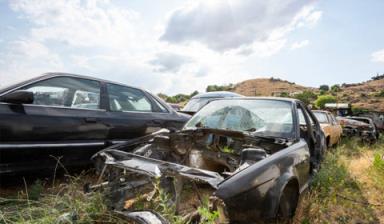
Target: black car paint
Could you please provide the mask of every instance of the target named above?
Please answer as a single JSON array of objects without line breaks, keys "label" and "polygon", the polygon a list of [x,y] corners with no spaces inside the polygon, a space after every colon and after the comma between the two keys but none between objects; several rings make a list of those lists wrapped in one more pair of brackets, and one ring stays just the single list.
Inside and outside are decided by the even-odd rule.
[{"label": "black car paint", "polygon": [[[0,174],[15,174],[21,172],[54,168],[59,160],[66,167],[90,164],[90,157],[99,150],[117,142],[139,137],[161,128],[169,128],[180,129],[190,116],[178,113],[157,97],[144,90],[134,88],[143,92],[151,102],[152,106],[157,107],[155,100],[165,108],[168,112],[115,112],[110,110],[106,84],[110,83],[125,86],[114,82],[78,75],[62,73],[48,73],[44,75],[0,90],[0,98],[7,102],[0,102]],[[35,105],[31,104],[9,103],[6,97],[27,85],[57,77],[68,77],[95,81],[100,83],[100,109],[69,108],[65,107]]]},{"label": "black car paint", "polygon": [[[272,98],[247,98],[250,99],[268,99],[288,101],[292,104],[292,109],[294,116],[293,121],[295,126],[294,131],[294,138],[287,141],[287,146],[272,154],[268,157],[257,162],[227,178],[216,187],[213,195],[219,198],[223,201],[231,223],[254,223],[260,221],[260,219],[267,220],[276,218],[279,208],[279,203],[285,189],[289,187],[294,189],[298,196],[307,189],[313,174],[319,167],[325,148],[325,140],[324,135],[316,118],[300,101],[290,99]],[[129,158],[129,154],[122,151],[132,151],[132,147],[135,143],[134,139],[128,144],[122,144],[110,147],[100,152],[94,156],[94,159],[104,155],[109,155],[109,158],[117,158],[122,161]],[[198,129],[190,132],[182,131],[180,133],[190,135],[192,140],[203,132],[230,136],[238,138],[253,138],[239,132],[220,130]],[[300,125],[297,108],[299,107],[305,110],[304,117],[306,121],[306,128],[310,133],[306,140],[300,134]],[[143,139],[137,140],[137,144],[148,142],[155,135],[147,138],[143,141]],[[118,168],[125,168],[124,163],[119,162]],[[136,169],[133,167],[125,167],[131,171]],[[114,166],[114,162],[110,160],[108,164]],[[309,119],[314,120],[311,125]],[[178,135],[178,132],[171,134],[172,135]],[[96,164],[101,161],[99,159]],[[200,179],[204,179],[203,175]]]}]

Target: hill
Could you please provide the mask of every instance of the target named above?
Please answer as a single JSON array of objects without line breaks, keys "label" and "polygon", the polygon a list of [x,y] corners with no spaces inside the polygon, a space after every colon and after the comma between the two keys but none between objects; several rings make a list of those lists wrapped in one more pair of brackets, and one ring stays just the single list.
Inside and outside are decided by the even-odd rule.
[{"label": "hill", "polygon": [[244,81],[239,83],[235,85],[233,91],[242,95],[247,96],[279,96],[284,95],[288,96],[300,92],[307,90],[314,90],[314,88],[305,87],[300,85],[295,84],[295,83],[279,79],[273,78],[260,78],[258,79],[253,79]]},{"label": "hill", "polygon": [[[363,109],[378,111],[384,111],[384,79],[380,79],[376,80],[372,80],[360,83],[350,84],[334,85],[339,87],[337,92],[331,90],[324,93],[325,94],[330,94],[336,96],[338,102],[347,103],[351,103],[353,107]],[[304,91],[310,91],[316,94],[320,94],[321,92],[319,88],[315,88],[298,85],[292,82],[274,78],[260,78],[258,79],[253,79],[244,81],[234,85],[232,91],[247,96],[293,96]]]},{"label": "hill", "polygon": [[346,102],[350,102],[354,107],[371,110],[380,111],[384,111],[384,78],[379,80],[372,80],[361,83],[355,84],[345,84],[341,86],[341,90],[338,94],[340,101]]}]

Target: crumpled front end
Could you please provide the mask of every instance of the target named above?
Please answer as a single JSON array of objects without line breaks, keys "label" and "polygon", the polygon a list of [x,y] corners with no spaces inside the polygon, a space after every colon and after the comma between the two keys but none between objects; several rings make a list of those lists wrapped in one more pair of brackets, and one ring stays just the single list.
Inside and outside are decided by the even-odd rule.
[{"label": "crumpled front end", "polygon": [[[227,199],[225,195],[218,194],[222,184],[233,178],[243,174],[244,170],[248,169],[258,162],[267,158],[272,154],[287,147],[287,142],[277,139],[255,138],[239,132],[213,129],[200,129],[198,130],[189,130],[172,133],[164,131],[157,135],[143,138],[139,141],[131,141],[127,143],[105,149],[93,156],[94,163],[100,173],[99,183],[89,188],[94,190],[98,189],[104,191],[109,203],[110,208],[125,214],[138,211],[155,211],[166,216],[170,212],[177,215],[185,223],[199,223],[207,212],[212,215],[222,223],[229,223],[229,216],[235,214],[229,211],[225,203]],[[246,182],[248,188],[260,185],[257,181],[264,180],[269,175],[275,176],[281,173],[265,170],[265,176],[256,181],[250,180]],[[232,192],[243,191],[244,186],[233,186]],[[245,193],[239,196],[245,200],[250,194]],[[253,189],[254,193],[259,195],[258,189]],[[252,179],[259,172],[253,172]],[[173,217],[163,217],[169,221]],[[230,203],[236,197],[231,197]],[[242,212],[236,208],[232,210]],[[242,208],[243,204],[237,207]]]}]

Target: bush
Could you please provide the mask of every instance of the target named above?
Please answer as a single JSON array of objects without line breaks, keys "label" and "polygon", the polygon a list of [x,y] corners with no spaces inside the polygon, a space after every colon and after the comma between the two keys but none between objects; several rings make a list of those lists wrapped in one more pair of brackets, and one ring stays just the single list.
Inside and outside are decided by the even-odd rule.
[{"label": "bush", "polygon": [[309,104],[317,98],[317,95],[311,91],[304,91],[301,93],[296,94],[292,97],[300,100],[302,101],[302,102],[308,105]]},{"label": "bush", "polygon": [[379,80],[384,79],[384,74],[380,75],[378,74],[370,79],[375,80]]},{"label": "bush", "polygon": [[382,90],[374,95],[377,97],[384,97],[384,90]]},{"label": "bush", "polygon": [[183,94],[178,94],[173,96],[169,96],[165,94],[161,93],[158,93],[157,95],[164,100],[169,103],[179,103],[187,101],[191,98],[199,93],[198,91],[195,91],[190,94],[191,95]]},{"label": "bush", "polygon": [[230,91],[234,89],[234,85],[232,84],[228,84],[230,85],[208,85],[206,89],[206,92],[223,91]]},{"label": "bush", "polygon": [[323,109],[324,108],[326,103],[335,103],[336,101],[336,97],[335,97],[331,95],[323,95],[319,96],[315,102],[316,107]]},{"label": "bush", "polygon": [[318,88],[322,91],[329,91],[329,86],[327,85],[322,85]]},{"label": "bush", "polygon": [[337,85],[333,85],[331,88],[331,91],[334,92],[339,92],[341,89],[340,85],[336,84]]},{"label": "bush", "polygon": [[376,170],[384,172],[384,160],[382,156],[383,155],[381,155],[378,153],[377,152],[374,156],[373,166]]}]

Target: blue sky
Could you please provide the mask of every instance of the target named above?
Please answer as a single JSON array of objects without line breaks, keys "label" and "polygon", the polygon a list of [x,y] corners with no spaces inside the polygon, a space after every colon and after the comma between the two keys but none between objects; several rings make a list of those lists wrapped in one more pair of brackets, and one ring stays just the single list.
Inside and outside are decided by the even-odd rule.
[{"label": "blue sky", "polygon": [[120,0],[58,0],[54,1],[32,0],[0,0],[0,87],[50,71],[67,72],[94,76],[141,87],[155,93],[162,92],[169,94],[186,93],[196,90],[203,91],[207,85],[235,83],[248,79],[274,76],[303,85],[317,87],[322,84],[350,83],[368,80],[377,73],[384,73],[384,30],[381,26],[384,22],[384,1],[378,0],[325,1],[305,0],[219,0],[197,1],[163,0],[159,1],[139,0],[124,1]]}]

